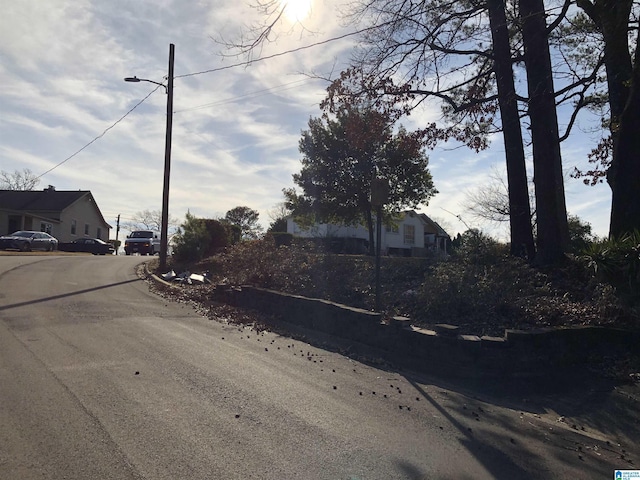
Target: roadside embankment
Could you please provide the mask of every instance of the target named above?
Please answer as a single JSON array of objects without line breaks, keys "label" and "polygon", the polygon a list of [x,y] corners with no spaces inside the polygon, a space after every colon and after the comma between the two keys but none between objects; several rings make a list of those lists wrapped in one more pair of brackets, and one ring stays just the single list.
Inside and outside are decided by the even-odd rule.
[{"label": "roadside embankment", "polygon": [[347,306],[320,299],[309,298],[251,286],[218,286],[213,290],[212,300],[238,307],[256,310],[276,317],[288,323],[373,347],[419,370],[463,375],[486,374],[509,375],[541,375],[558,369],[569,368],[623,355],[627,352],[633,352],[640,340],[640,332],[604,327],[591,326],[541,329],[528,331],[506,330],[503,337],[460,335],[455,325],[439,324],[432,330],[412,326],[409,318],[401,317],[383,318],[382,314]]}]

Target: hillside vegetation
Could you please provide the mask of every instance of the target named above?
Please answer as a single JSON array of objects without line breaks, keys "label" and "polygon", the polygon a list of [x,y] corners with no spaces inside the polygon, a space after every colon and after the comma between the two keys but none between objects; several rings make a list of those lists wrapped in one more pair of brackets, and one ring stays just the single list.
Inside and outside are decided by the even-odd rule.
[{"label": "hillside vegetation", "polygon": [[[427,327],[437,323],[448,323],[460,326],[464,333],[503,336],[505,328],[526,329],[545,327],[585,325],[606,325],[624,328],[640,328],[638,292],[639,279],[638,236],[624,242],[602,242],[592,245],[579,255],[569,257],[560,265],[536,269],[523,260],[509,256],[507,247],[484,237],[468,237],[449,257],[411,258],[395,258],[385,257],[381,258],[381,304],[383,312],[389,316],[400,315],[409,317],[413,324]],[[182,263],[172,260],[170,265],[175,271],[210,272],[213,284],[252,285],[312,297],[321,298],[356,307],[373,310],[375,305],[375,257],[327,254],[320,245],[310,242],[294,242],[288,246],[278,246],[268,234],[264,239],[243,242],[227,247],[223,252],[195,263]]]}]

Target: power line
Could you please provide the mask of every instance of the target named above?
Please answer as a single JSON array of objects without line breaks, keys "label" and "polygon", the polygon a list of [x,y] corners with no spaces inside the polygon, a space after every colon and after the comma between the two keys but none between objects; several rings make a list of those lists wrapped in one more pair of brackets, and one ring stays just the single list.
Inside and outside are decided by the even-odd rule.
[{"label": "power line", "polygon": [[241,95],[220,100],[183,109],[174,111],[174,113],[180,113],[192,111],[234,102],[241,99],[251,98],[259,96],[266,93],[288,90],[294,88],[292,85],[309,82],[311,78],[306,78],[264,89],[251,92]]},{"label": "power line", "polygon": [[275,58],[329,43],[372,30],[374,30],[392,23],[393,22],[387,22],[379,25],[376,25],[328,39],[307,45],[277,53],[271,55],[229,65],[192,73],[175,76],[174,78],[183,78],[221,71],[242,66],[247,66],[258,62]]},{"label": "power line", "polygon": [[102,133],[86,144],[74,153],[62,161],[40,175],[35,178],[39,179],[65,163],[80,153],[106,134],[110,130],[113,128],[149,98],[162,85],[159,85],[153,89],[153,90],[122,116],[112,124],[103,131]]},{"label": "power line", "polygon": [[[181,113],[229,103],[244,98],[248,98],[261,95],[261,94],[273,91],[280,91],[295,88],[289,86],[298,83],[303,83],[309,81],[309,79],[303,79],[260,90],[243,95],[192,107],[181,110],[174,111],[174,113]],[[99,135],[86,144],[74,153],[37,177],[39,179],[65,163],[80,153],[106,134],[110,130],[113,128],[131,113],[154,93],[159,89],[161,85],[157,85],[153,90],[126,113],[106,129]]]},{"label": "power line", "polygon": [[[183,78],[221,71],[242,66],[247,66],[254,63],[279,57],[336,41],[376,29],[392,22],[387,23],[370,27],[352,32],[297,48],[288,50],[263,57],[203,71],[174,76],[173,79]],[[39,179],[65,163],[80,153],[103,136],[131,113],[154,93],[161,85],[159,85],[154,89],[131,109],[106,129],[102,133],[86,144],[74,153],[37,177]],[[193,109],[200,108],[204,108],[204,106],[191,108]]]}]

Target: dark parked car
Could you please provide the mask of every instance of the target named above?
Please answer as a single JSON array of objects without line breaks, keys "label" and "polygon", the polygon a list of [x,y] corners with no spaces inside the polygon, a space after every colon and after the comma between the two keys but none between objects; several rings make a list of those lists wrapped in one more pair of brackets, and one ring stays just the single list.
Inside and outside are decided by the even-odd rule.
[{"label": "dark parked car", "polygon": [[14,249],[22,251],[40,250],[51,251],[56,250],[58,245],[58,240],[45,232],[31,231],[18,231],[9,235],[0,237],[0,249]]},{"label": "dark parked car", "polygon": [[114,253],[114,249],[113,245],[102,240],[94,238],[80,238],[71,242],[65,243],[60,243],[58,247],[59,251],[74,252],[84,252],[91,253],[95,255],[104,255],[108,254],[110,255]]}]

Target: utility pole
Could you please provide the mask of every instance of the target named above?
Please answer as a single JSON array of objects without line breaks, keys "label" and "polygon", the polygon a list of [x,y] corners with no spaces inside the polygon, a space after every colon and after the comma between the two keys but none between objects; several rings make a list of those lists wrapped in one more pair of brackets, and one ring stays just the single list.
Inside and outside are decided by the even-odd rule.
[{"label": "utility pole", "polygon": [[175,48],[174,44],[169,44],[169,61],[167,81],[167,85],[152,80],[135,77],[125,77],[125,82],[148,82],[165,87],[167,95],[167,105],[166,124],[165,147],[164,174],[162,208],[161,231],[161,238],[159,268],[163,272],[166,268],[166,262],[168,246],[168,221],[170,168],[171,162],[172,121],[173,107],[174,58],[174,52]]},{"label": "utility pole", "polygon": [[167,111],[166,126],[165,149],[164,174],[162,209],[162,221],[159,269],[161,274],[166,269],[166,265],[168,241],[168,220],[169,198],[169,188],[171,157],[172,129],[173,97],[174,67],[174,52],[175,48],[174,44],[170,44],[167,86]]},{"label": "utility pole", "polygon": [[118,237],[120,229],[120,214],[118,214],[117,219],[117,224],[115,242],[115,254],[118,255]]}]

